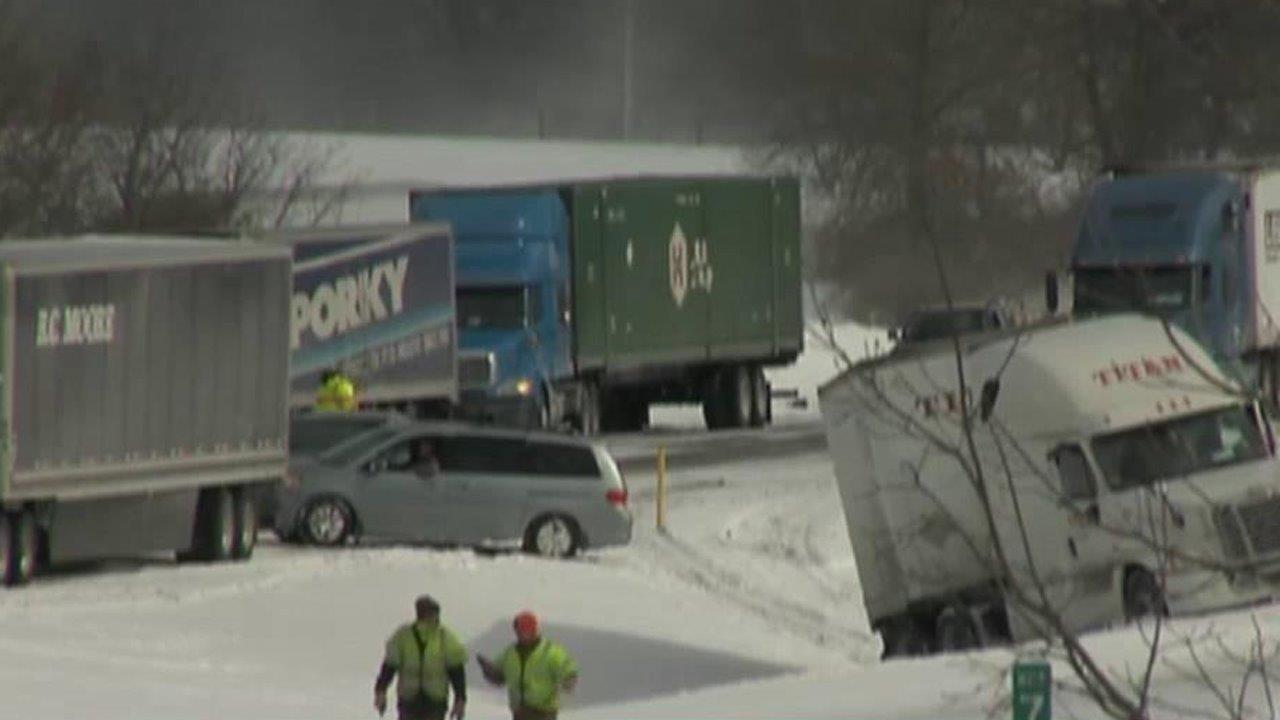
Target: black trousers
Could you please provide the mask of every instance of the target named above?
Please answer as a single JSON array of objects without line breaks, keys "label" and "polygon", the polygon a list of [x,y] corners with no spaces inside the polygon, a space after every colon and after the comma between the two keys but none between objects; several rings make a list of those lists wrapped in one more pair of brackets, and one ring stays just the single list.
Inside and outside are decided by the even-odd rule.
[{"label": "black trousers", "polygon": [[447,710],[447,702],[438,701],[424,694],[408,699],[399,699],[397,703],[398,720],[444,720]]}]

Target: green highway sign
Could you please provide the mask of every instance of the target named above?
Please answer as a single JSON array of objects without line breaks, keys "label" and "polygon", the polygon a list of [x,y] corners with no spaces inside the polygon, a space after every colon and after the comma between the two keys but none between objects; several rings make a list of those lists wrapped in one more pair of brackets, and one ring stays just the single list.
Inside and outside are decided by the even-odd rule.
[{"label": "green highway sign", "polygon": [[1045,660],[1024,660],[1015,662],[1011,676],[1013,720],[1050,720],[1051,696],[1051,667]]}]

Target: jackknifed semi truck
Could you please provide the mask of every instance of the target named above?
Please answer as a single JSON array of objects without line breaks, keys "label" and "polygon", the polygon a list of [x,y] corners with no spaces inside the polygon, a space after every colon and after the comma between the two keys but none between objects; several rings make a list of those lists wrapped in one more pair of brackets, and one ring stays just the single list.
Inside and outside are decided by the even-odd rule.
[{"label": "jackknifed semi truck", "polygon": [[6,586],[28,582],[41,564],[175,550],[179,559],[218,560],[249,558],[256,544],[257,518],[251,495],[285,477],[287,458],[291,260],[287,248],[173,238],[96,237],[65,240],[0,242],[0,573]]},{"label": "jackknifed semi truck", "polygon": [[800,192],[794,177],[639,177],[499,187],[435,189],[412,192],[409,212],[412,220],[450,222],[456,241],[457,320],[459,335],[460,414],[471,419],[524,427],[573,428],[583,432],[638,430],[647,424],[650,404],[665,401],[701,403],[707,425],[712,429],[763,425],[771,420],[769,390],[762,368],[791,363],[802,350]]},{"label": "jackknifed semi truck", "polygon": [[903,348],[889,355],[860,362],[820,389],[821,411],[869,619],[884,641],[886,655],[966,649],[994,643],[1056,637],[1159,613],[1188,613],[1260,601],[1280,592],[1280,475],[1274,433],[1264,411],[1188,332],[1153,317],[1124,313],[1080,321],[1064,319]]}]

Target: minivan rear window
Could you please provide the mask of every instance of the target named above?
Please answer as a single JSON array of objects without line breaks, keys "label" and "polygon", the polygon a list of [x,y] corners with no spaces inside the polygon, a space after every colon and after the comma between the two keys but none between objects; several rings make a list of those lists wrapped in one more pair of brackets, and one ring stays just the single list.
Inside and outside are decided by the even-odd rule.
[{"label": "minivan rear window", "polygon": [[600,471],[594,454],[589,448],[565,444],[543,443],[530,443],[530,448],[533,459],[533,471],[540,475],[567,477],[581,477],[594,478],[599,477]]},{"label": "minivan rear window", "polygon": [[442,469],[446,471],[534,476],[577,477],[595,478],[601,475],[594,453],[589,448],[570,444],[533,442],[517,438],[470,436],[459,436],[439,439],[437,452]]}]

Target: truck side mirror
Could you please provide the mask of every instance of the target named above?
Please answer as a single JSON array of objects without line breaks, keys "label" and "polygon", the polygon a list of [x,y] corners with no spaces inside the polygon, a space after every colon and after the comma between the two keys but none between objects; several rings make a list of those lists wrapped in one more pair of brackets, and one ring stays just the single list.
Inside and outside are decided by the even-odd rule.
[{"label": "truck side mirror", "polygon": [[1046,307],[1050,314],[1054,314],[1058,311],[1060,299],[1059,294],[1059,283],[1057,274],[1049,271],[1046,275],[1045,293]]}]

